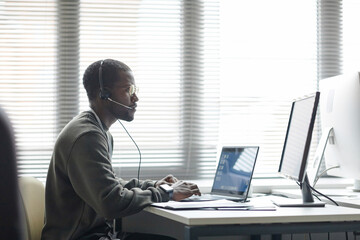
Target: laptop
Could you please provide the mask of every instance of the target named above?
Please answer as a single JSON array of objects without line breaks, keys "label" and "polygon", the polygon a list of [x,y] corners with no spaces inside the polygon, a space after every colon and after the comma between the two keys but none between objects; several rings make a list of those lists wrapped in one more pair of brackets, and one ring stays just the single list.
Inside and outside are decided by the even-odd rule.
[{"label": "laptop", "polygon": [[210,194],[204,194],[201,196],[193,196],[182,201],[194,201],[215,200],[224,199],[241,202],[245,202],[247,199],[254,170],[259,148],[258,146],[241,146],[236,147],[223,147],[221,153]]}]

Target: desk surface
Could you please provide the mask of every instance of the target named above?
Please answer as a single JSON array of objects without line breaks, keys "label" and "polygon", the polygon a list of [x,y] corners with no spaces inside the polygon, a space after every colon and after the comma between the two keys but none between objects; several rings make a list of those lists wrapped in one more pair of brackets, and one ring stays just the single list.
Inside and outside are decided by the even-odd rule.
[{"label": "desk surface", "polygon": [[[360,192],[355,192],[350,189],[344,188],[346,189],[315,189],[322,193],[328,196],[338,203],[340,206],[360,209]],[[286,196],[292,198],[301,198],[301,190],[299,189],[273,189],[271,194],[277,194]],[[333,204],[331,201],[323,197],[319,196],[320,197],[322,201]]]},{"label": "desk surface", "polygon": [[[145,208],[145,211],[179,222],[186,225],[223,224],[247,224],[262,223],[260,224],[271,223],[298,222],[341,221],[360,221],[360,209],[355,209],[333,206],[328,204],[324,207],[306,207],[284,208],[277,208],[276,211],[247,211],[211,210],[197,210],[175,211],[152,207]],[[264,199],[258,199],[254,198],[250,203],[256,205],[264,206]],[[266,202],[269,206],[273,204],[269,201],[272,198],[278,198],[274,196],[266,198]]]},{"label": "desk surface", "polygon": [[[355,209],[343,207],[339,207],[328,204],[324,207],[315,207],[277,208],[276,211],[252,211],[208,210],[183,210],[179,211],[169,210],[153,207],[147,207],[140,213],[123,219],[123,229],[126,231],[136,231],[161,234],[173,236],[179,239],[194,239],[192,238],[183,237],[186,231],[191,232],[195,232],[200,229],[202,234],[207,233],[212,230],[217,229],[215,235],[222,234],[226,235],[231,231],[243,231],[253,234],[257,231],[256,229],[251,233],[249,229],[253,226],[262,230],[270,232],[274,229],[280,229],[275,233],[279,234],[290,230],[299,231],[298,228],[305,232],[312,232],[308,229],[313,228],[314,232],[325,232],[333,230],[336,231],[360,230],[360,209]],[[272,205],[271,200],[277,196],[253,198],[250,202],[256,206]],[[291,225],[296,225],[302,227],[291,228]],[[145,222],[145,224],[139,226],[139,222]],[[245,226],[244,230],[239,226]],[[343,228],[334,229],[338,226]]]}]

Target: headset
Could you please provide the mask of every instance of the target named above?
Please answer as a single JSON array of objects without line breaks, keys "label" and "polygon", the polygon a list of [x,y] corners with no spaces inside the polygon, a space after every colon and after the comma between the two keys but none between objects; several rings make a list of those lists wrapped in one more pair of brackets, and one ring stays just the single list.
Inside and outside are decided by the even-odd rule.
[{"label": "headset", "polygon": [[104,89],[102,75],[102,68],[104,61],[105,60],[101,60],[100,66],[99,69],[99,81],[100,91],[100,95],[101,99],[105,100],[109,99],[111,95],[110,91],[109,91],[106,89]]},{"label": "headset", "polygon": [[99,78],[100,94],[100,98],[104,100],[107,100],[123,107],[129,110],[135,109],[133,108],[135,107],[131,107],[118,102],[111,99],[111,92],[109,90],[105,89],[104,90],[104,86],[102,76],[102,67],[105,60],[101,60],[100,66],[99,69]]},{"label": "headset", "polygon": [[[99,79],[100,91],[100,95],[101,99],[110,101],[114,103],[124,107],[128,109],[135,109],[132,107],[130,107],[115,101],[110,98],[111,96],[111,92],[106,89],[104,89],[102,77],[102,68],[104,61],[105,60],[101,60],[101,61],[99,69]],[[118,118],[118,121],[121,125],[127,134],[135,145],[139,153],[140,158],[138,170],[138,180],[140,176],[141,157],[141,154],[140,150],[138,146],[125,127]]]}]

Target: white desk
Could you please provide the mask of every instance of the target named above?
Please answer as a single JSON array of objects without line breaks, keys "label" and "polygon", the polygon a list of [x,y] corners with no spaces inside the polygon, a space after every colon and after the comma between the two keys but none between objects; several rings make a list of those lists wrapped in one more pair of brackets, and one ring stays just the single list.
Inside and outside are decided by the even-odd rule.
[{"label": "white desk", "polygon": [[[275,211],[239,211],[199,210],[177,211],[168,210],[152,207],[148,207],[141,212],[123,219],[123,230],[130,232],[137,232],[158,234],[171,236],[177,239],[196,239],[201,236],[220,236],[243,235],[251,235],[253,239],[258,239],[257,237],[262,234],[272,234],[273,239],[281,239],[281,234],[299,233],[344,232],[360,231],[360,209],[354,209],[327,205],[322,208],[279,208]],[[265,200],[270,204],[269,197],[264,198],[256,198],[252,200],[255,205],[260,201],[263,206]]]},{"label": "white desk", "polygon": [[[322,193],[328,196],[339,204],[340,206],[354,208],[359,208],[360,210],[360,192],[354,192],[350,189],[315,189]],[[271,194],[277,194],[289,197],[290,198],[301,198],[301,190],[299,189],[273,189]],[[328,203],[333,204],[331,201],[321,196],[319,196],[321,200]]]}]

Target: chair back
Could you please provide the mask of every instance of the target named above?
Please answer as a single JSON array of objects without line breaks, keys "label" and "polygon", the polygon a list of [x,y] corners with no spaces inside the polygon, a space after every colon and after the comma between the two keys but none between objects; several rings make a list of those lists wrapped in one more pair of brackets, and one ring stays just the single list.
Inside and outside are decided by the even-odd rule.
[{"label": "chair back", "polygon": [[37,179],[33,177],[20,177],[19,182],[20,192],[25,212],[26,223],[27,229],[27,240],[40,240],[41,236],[41,232],[44,225],[45,196],[45,189],[44,184]]}]

